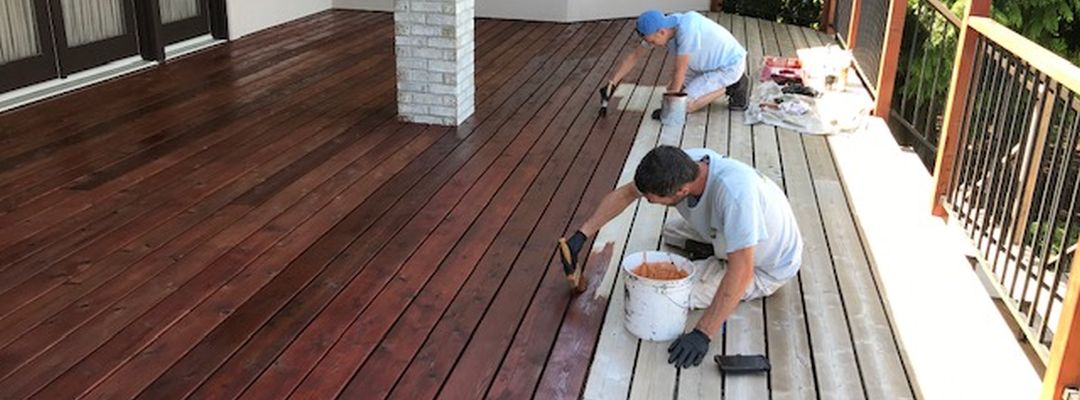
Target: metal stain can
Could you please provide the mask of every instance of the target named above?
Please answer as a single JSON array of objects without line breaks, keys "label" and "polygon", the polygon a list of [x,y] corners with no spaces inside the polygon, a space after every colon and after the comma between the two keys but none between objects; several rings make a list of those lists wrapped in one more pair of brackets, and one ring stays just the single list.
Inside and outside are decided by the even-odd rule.
[{"label": "metal stain can", "polygon": [[680,93],[665,93],[662,100],[661,111],[661,124],[665,126],[681,126],[685,124],[687,110],[688,100],[686,93],[678,92]]}]

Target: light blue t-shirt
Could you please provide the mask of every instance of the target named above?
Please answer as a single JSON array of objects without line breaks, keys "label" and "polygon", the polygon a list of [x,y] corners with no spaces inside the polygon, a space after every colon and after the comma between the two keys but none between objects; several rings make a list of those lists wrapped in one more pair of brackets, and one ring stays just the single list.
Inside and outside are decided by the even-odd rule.
[{"label": "light blue t-shirt", "polygon": [[703,195],[695,200],[689,197],[674,206],[694,230],[704,238],[711,238],[716,252],[725,254],[753,246],[755,269],[770,276],[777,281],[783,281],[794,276],[799,271],[803,242],[791,206],[781,189],[772,181],[751,167],[738,161],[726,158],[711,149],[685,149],[686,153],[695,161],[709,160],[709,173]]},{"label": "light blue t-shirt", "polygon": [[746,57],[747,51],[734,37],[729,31],[717,23],[694,11],[689,11],[685,13],[675,13],[669,14],[678,18],[674,42],[667,45],[668,51],[674,55],[690,54],[689,69],[698,72],[704,72],[732,67],[741,61]]}]

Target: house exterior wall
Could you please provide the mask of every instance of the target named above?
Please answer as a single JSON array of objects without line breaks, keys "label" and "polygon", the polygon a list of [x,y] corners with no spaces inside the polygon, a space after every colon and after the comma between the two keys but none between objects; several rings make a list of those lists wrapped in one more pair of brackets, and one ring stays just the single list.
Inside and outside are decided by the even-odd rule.
[{"label": "house exterior wall", "polygon": [[333,0],[227,0],[226,4],[228,16],[230,39],[235,39],[248,34],[328,9],[333,8]]},{"label": "house exterior wall", "polygon": [[[689,10],[707,10],[710,3],[706,0],[670,0],[666,1],[646,0],[568,0],[546,1],[522,0],[478,0],[476,4],[476,16],[484,18],[500,18],[545,21],[569,22],[616,18],[634,17],[646,9],[657,8],[667,12]],[[333,8],[354,9],[377,11],[393,11],[393,0],[333,0]]]}]

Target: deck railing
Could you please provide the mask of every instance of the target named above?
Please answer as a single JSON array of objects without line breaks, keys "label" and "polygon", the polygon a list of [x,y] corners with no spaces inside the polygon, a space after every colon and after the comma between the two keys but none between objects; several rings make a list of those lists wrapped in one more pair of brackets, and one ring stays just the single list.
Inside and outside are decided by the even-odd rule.
[{"label": "deck railing", "polygon": [[1080,261],[1074,254],[1080,232],[1078,167],[1080,163],[1080,70],[1063,59],[988,18],[989,4],[972,3],[961,28],[961,40],[945,115],[945,126],[937,158],[935,206],[951,214],[964,228],[978,249],[983,271],[995,281],[997,290],[1020,325],[1023,334],[1047,367],[1045,398],[1059,398],[1063,385],[1080,385],[1080,352],[1065,349],[1080,345],[1076,314],[1076,286],[1080,278],[1069,273]]},{"label": "deck railing", "polygon": [[894,93],[888,118],[888,122],[903,143],[912,147],[928,168],[932,169],[937,151],[937,142],[940,135],[946,97],[949,87],[961,21],[947,6],[937,0],[909,1],[905,23]]},{"label": "deck railing", "polygon": [[[1080,68],[990,19],[990,0],[972,0],[960,18],[936,0],[916,0],[910,8],[907,0],[832,0],[824,6],[823,29],[836,31],[838,40],[854,50],[858,70],[876,98],[875,115],[891,118],[914,138],[925,157],[934,154],[933,214],[955,219],[978,250],[982,273],[989,277],[1046,368],[1043,399],[1060,399],[1064,387],[1080,387],[1080,318],[1077,307],[1080,277],[1069,273],[1080,265],[1080,256],[1075,258],[1080,232]],[[860,50],[860,42],[875,47],[876,30],[859,27],[868,24],[885,27],[878,52]],[[889,12],[883,24],[872,11],[869,22],[862,18],[868,9],[882,9],[882,3]],[[905,33],[905,19],[911,22]]]}]

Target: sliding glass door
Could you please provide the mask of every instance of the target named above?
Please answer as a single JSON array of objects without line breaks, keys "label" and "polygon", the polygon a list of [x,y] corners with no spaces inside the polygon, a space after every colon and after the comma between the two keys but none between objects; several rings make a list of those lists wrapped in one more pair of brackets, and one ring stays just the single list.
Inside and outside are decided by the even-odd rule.
[{"label": "sliding glass door", "polygon": [[16,88],[67,75],[138,54],[147,60],[164,61],[164,46],[213,32],[214,38],[223,39],[227,37],[227,29],[225,0],[0,0],[0,93]]},{"label": "sliding glass door", "polygon": [[135,27],[135,15],[132,0],[50,0],[52,10],[58,10],[52,14],[53,25],[63,28],[53,30],[56,38],[61,76],[138,54],[138,46]]},{"label": "sliding glass door", "polygon": [[50,79],[56,77],[56,61],[50,26],[48,9],[45,1],[29,0],[1,0],[0,5],[0,92]]},{"label": "sliding glass door", "polygon": [[209,9],[207,0],[159,0],[159,9],[162,26],[161,35],[164,43],[170,44],[210,33]]}]

